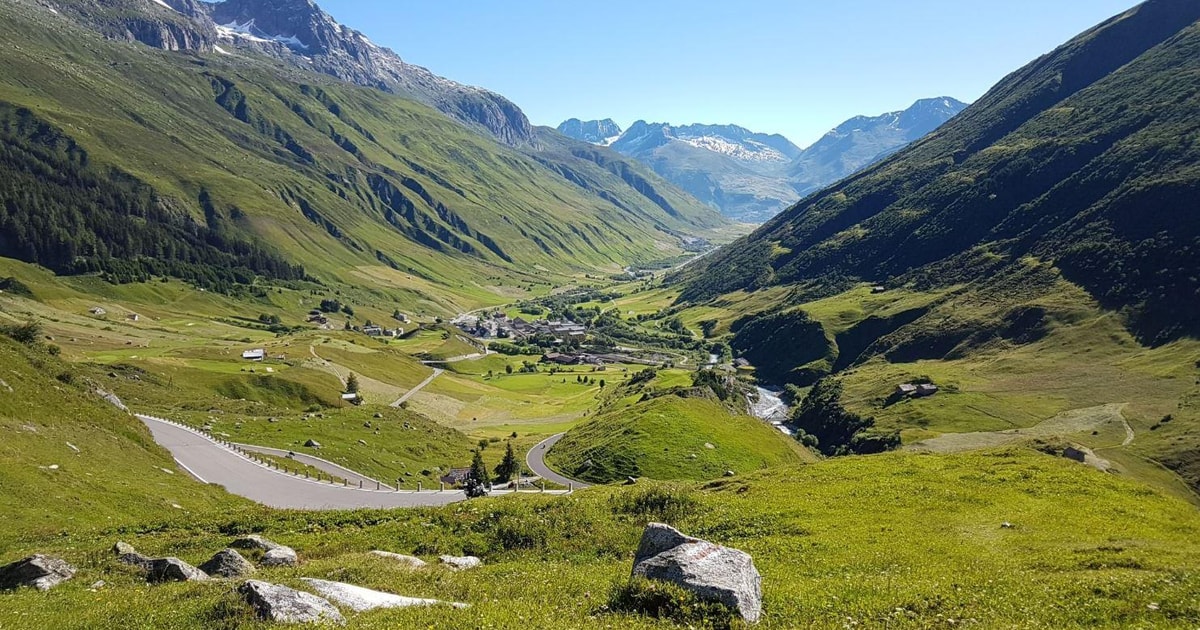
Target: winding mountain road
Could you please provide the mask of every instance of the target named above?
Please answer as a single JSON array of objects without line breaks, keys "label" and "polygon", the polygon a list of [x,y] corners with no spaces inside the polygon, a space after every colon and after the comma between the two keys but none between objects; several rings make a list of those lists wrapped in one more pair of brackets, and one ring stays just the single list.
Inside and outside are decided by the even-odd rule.
[{"label": "winding mountain road", "polygon": [[529,469],[542,478],[560,485],[580,489],[590,487],[590,484],[572,479],[559,474],[548,467],[544,461],[545,455],[552,447],[567,434],[561,433],[552,436],[536,445],[527,453],[526,462]]},{"label": "winding mountain road", "polygon": [[[466,499],[463,491],[396,491],[350,488],[300,477],[270,468],[247,457],[195,430],[161,419],[143,415],[136,415],[150,430],[156,442],[170,451],[179,465],[201,482],[223,486],[227,491],[267,506],[282,509],[328,510],[371,508],[380,509],[442,506]],[[502,491],[493,491],[493,496],[512,493]]]},{"label": "winding mountain road", "polygon": [[309,455],[286,450],[245,444],[236,443],[233,445],[245,451],[278,457],[287,458],[302,464],[312,467],[339,478],[347,480],[350,484],[374,488],[377,484],[388,491],[395,489],[380,481],[324,459]]}]

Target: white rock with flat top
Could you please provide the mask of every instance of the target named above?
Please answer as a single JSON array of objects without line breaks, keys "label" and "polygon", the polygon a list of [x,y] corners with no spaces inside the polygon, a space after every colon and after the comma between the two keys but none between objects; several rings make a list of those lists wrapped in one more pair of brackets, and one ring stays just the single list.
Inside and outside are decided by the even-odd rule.
[{"label": "white rock with flat top", "polygon": [[290,566],[296,566],[299,562],[297,553],[290,547],[281,546],[270,550],[265,553],[260,561],[263,566],[267,567]]},{"label": "white rock with flat top", "polygon": [[413,568],[421,568],[427,566],[426,562],[416,557],[379,550],[375,550],[370,552],[374,556],[394,561],[397,563],[407,565]]},{"label": "white rock with flat top", "polygon": [[262,619],[279,623],[298,624],[344,624],[345,620],[339,611],[328,601],[315,595],[279,585],[249,579],[239,587],[238,592]]},{"label": "white rock with flat top", "polygon": [[358,612],[364,612],[379,609],[417,607],[445,605],[460,609],[470,607],[466,604],[429,599],[406,597],[364,588],[348,584],[309,578],[303,578],[318,594],[345,608]]},{"label": "white rock with flat top", "polygon": [[688,536],[667,525],[652,523],[645,528],[634,562],[633,576],[675,584],[705,600],[719,602],[736,611],[749,623],[756,623],[761,615],[761,577],[747,553]]},{"label": "white rock with flat top", "polygon": [[483,562],[480,558],[473,556],[456,557],[456,556],[443,555],[439,557],[441,564],[446,565],[455,570],[463,570],[476,568],[482,566]]}]

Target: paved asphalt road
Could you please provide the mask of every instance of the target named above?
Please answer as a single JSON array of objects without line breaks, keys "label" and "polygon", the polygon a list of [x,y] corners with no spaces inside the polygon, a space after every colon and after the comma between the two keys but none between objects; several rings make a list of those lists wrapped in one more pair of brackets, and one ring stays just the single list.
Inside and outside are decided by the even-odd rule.
[{"label": "paved asphalt road", "polygon": [[228,491],[267,506],[285,509],[307,509],[311,510],[440,506],[466,499],[462,491],[430,492],[396,492],[365,490],[341,487],[289,475],[257,464],[193,431],[160,420],[138,415],[140,419],[149,427],[156,441],[171,452],[179,464],[203,482],[221,485]]},{"label": "paved asphalt road", "polygon": [[589,484],[568,478],[553,471],[545,463],[544,458],[546,453],[560,440],[564,437],[566,433],[560,433],[544,440],[528,452],[526,462],[527,466],[536,474],[549,481],[565,486],[572,486],[576,489],[587,488]]},{"label": "paved asphalt road", "polygon": [[307,465],[345,480],[356,486],[361,483],[364,487],[374,489],[379,483],[385,489],[392,490],[391,486],[329,461],[316,457],[297,452],[253,445],[237,444],[242,450],[290,459],[299,463]]}]

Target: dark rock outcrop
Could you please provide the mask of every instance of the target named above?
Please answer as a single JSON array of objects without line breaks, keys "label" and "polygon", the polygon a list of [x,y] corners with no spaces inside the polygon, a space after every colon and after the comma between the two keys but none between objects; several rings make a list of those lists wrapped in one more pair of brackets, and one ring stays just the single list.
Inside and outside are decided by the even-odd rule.
[{"label": "dark rock outcrop", "polygon": [[144,571],[148,571],[151,569],[152,559],[136,551],[134,547],[124,542],[117,542],[113,548],[113,552],[119,562],[123,564],[135,567]]},{"label": "dark rock outcrop", "polygon": [[14,589],[22,587],[31,587],[42,591],[46,591],[74,577],[76,569],[63,560],[58,558],[42,555],[37,555],[5,566],[0,567],[0,589]]},{"label": "dark rock outcrop", "polygon": [[167,557],[169,558],[158,558],[151,561],[147,577],[150,582],[155,583],[170,582],[205,581],[210,578],[206,573],[187,563],[177,558]]},{"label": "dark rock outcrop", "polygon": [[341,25],[310,0],[227,0],[211,6],[211,14],[223,40],[231,45],[251,49],[305,69],[314,70],[353,83],[413,97],[470,126],[480,128],[506,144],[517,146],[531,143],[533,129],[526,116],[515,104],[494,92],[460,84],[436,75],[425,68],[404,62],[395,52],[375,44],[359,32]]},{"label": "dark rock outcrop", "polygon": [[230,546],[242,549],[257,549],[265,552],[261,560],[262,566],[294,566],[299,563],[298,554],[290,547],[284,546],[258,535],[250,535],[235,540]]},{"label": "dark rock outcrop", "polygon": [[89,27],[112,39],[138,42],[162,50],[207,52],[212,50],[217,38],[217,31],[198,0],[164,0],[169,6],[153,0],[65,0],[55,3],[63,12]]},{"label": "dark rock outcrop", "polygon": [[246,577],[256,572],[254,566],[234,549],[226,549],[217,553],[209,560],[198,568],[211,576],[230,578]]}]

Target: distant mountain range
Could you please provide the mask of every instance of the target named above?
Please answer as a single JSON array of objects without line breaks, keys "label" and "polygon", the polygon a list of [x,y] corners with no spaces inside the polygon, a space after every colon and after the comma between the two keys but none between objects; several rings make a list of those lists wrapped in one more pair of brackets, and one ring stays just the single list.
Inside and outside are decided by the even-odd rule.
[{"label": "distant mountain range", "polygon": [[735,125],[676,125],[639,121],[623,132],[611,119],[600,121],[567,120],[558,127],[559,132],[577,140],[608,146],[622,154],[636,158],[701,201],[721,211],[727,217],[746,222],[763,222],[808,194],[848,176],[888,156],[934,130],[966,107],[961,101],[947,97],[920,100],[910,108],[873,117],[859,116],[844,122],[806,150],[800,148],[781,135],[757,133]]}]

